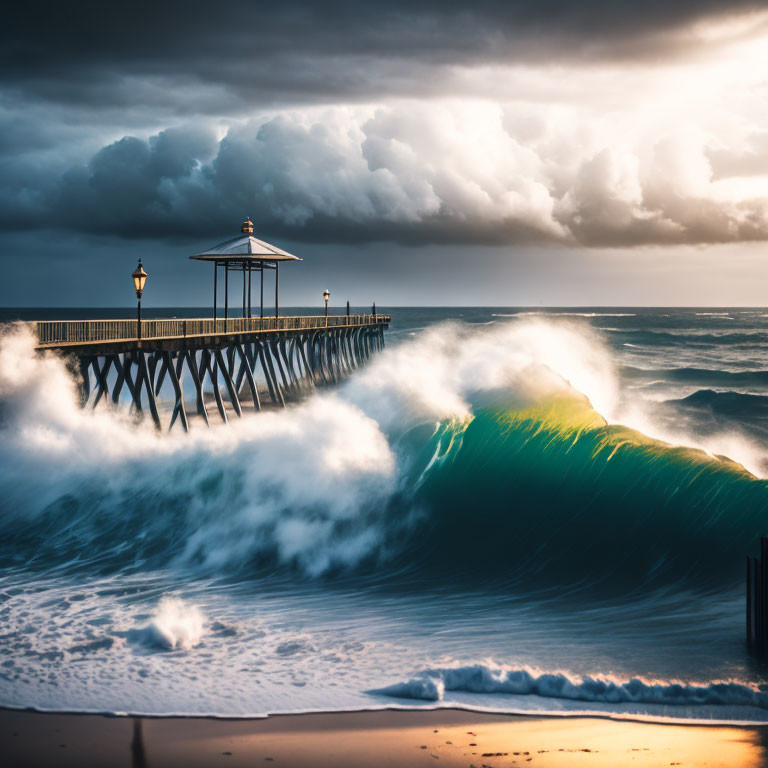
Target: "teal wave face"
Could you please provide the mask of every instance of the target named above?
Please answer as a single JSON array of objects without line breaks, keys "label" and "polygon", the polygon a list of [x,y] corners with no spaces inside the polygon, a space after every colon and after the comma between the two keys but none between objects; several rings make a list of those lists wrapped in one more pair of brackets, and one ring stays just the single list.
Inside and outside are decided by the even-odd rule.
[{"label": "teal wave face", "polygon": [[[609,424],[576,394],[528,408],[478,408],[472,418],[418,426],[400,438],[396,447],[401,463],[400,491],[376,503],[353,523],[378,541],[375,552],[351,567],[328,570],[326,577],[351,575],[393,584],[418,578],[466,584],[487,580],[542,586],[598,586],[623,590],[646,583],[661,586],[682,581],[688,586],[706,589],[734,585],[743,577],[744,555],[755,551],[757,538],[768,531],[768,482],[756,478],[737,463],[690,448],[670,446],[623,426]],[[196,557],[182,557],[189,550],[191,493],[204,490],[219,500],[226,474],[218,470],[210,475],[211,488],[192,487],[187,495],[171,497],[155,490],[153,516],[143,514],[149,500],[142,494],[114,505],[114,499],[91,496],[59,499],[36,522],[20,528],[5,543],[30,566],[61,563],[105,571],[148,567],[174,561],[202,568]],[[227,561],[228,574],[244,578],[293,568],[281,561],[267,536],[251,544],[242,563]],[[353,521],[341,520],[336,528],[341,537]],[[63,515],[71,522],[66,532],[59,530]],[[81,555],[85,546],[94,559]]]},{"label": "teal wave face", "polygon": [[712,457],[699,450],[667,445],[625,427],[607,425],[583,400],[565,399],[523,411],[481,409],[468,425],[445,424],[432,439],[433,444],[450,445],[426,472],[418,492],[418,503],[426,509],[429,558],[447,570],[463,574],[503,575],[516,579],[573,584],[598,582],[610,586],[685,579],[703,587],[742,577],[745,553],[751,552],[756,539],[768,530],[768,485],[725,457]]}]

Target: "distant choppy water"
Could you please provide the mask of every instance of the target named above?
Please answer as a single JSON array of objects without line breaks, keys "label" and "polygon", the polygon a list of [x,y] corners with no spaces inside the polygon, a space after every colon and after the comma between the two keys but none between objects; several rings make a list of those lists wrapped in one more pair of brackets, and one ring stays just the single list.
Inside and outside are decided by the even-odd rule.
[{"label": "distant choppy water", "polygon": [[[387,351],[344,384],[282,411],[253,414],[228,425],[160,436],[122,411],[80,411],[66,366],[57,359],[35,357],[31,338],[15,326],[0,339],[0,705],[95,711],[239,715],[394,706],[458,705],[504,711],[592,712],[709,720],[768,721],[764,671],[744,650],[743,558],[768,527],[768,399],[768,310],[640,309],[554,310],[393,308]],[[6,311],[0,320],[48,318],[60,310]],[[190,310],[165,310],[157,316],[190,315]]]}]

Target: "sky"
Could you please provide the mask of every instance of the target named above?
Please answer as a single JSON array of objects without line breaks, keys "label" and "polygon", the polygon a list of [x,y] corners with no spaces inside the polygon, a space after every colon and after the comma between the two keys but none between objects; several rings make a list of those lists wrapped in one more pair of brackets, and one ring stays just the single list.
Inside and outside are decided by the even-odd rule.
[{"label": "sky", "polygon": [[130,276],[140,256],[148,273],[145,306],[193,306],[211,303],[211,268],[187,257],[238,234],[241,221],[250,215],[257,236],[305,259],[281,269],[282,305],[320,305],[325,287],[339,304],[418,305],[764,305],[768,280],[768,2],[549,0],[391,0],[387,3],[247,0],[98,2],[27,1],[10,10],[0,29],[0,304],[6,306],[130,306],[134,300]]}]

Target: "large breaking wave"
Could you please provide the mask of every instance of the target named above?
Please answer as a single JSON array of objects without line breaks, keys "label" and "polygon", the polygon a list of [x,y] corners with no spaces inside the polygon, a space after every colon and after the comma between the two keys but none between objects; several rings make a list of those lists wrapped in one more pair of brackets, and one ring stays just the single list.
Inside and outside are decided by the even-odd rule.
[{"label": "large breaking wave", "polygon": [[314,577],[357,569],[382,580],[413,569],[444,578],[494,575],[540,581],[635,583],[652,579],[740,576],[743,552],[759,533],[768,505],[768,487],[758,477],[760,451],[742,439],[725,433],[706,439],[666,433],[621,391],[613,359],[599,337],[578,323],[528,319],[479,329],[445,322],[389,350],[337,390],[321,392],[287,410],[253,414],[223,427],[194,425],[190,434],[161,434],[110,407],[81,411],[66,360],[35,354],[31,334],[19,327],[0,338],[0,492],[4,498],[0,555],[5,563],[44,570],[63,566],[109,572],[171,567],[216,574],[289,569]]}]

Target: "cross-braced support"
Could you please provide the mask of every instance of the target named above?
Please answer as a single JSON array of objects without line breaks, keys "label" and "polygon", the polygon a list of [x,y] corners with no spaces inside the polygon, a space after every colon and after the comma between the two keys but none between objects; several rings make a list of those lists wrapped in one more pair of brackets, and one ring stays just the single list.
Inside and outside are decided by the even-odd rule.
[{"label": "cross-braced support", "polygon": [[[223,423],[231,417],[241,417],[246,409],[261,410],[264,396],[276,407],[283,407],[317,387],[338,383],[368,361],[374,352],[384,348],[383,328],[376,326],[353,326],[304,331],[299,330],[224,339],[212,337],[209,344],[186,347],[177,343],[174,349],[136,349],[131,352],[79,353],[82,405],[94,408],[104,403],[119,406],[124,403],[139,416],[148,411],[157,429],[172,429],[178,423],[185,432],[191,428],[189,408],[206,424],[210,424],[209,404],[213,404]],[[187,392],[194,392],[194,405],[185,397],[185,383]]]}]

